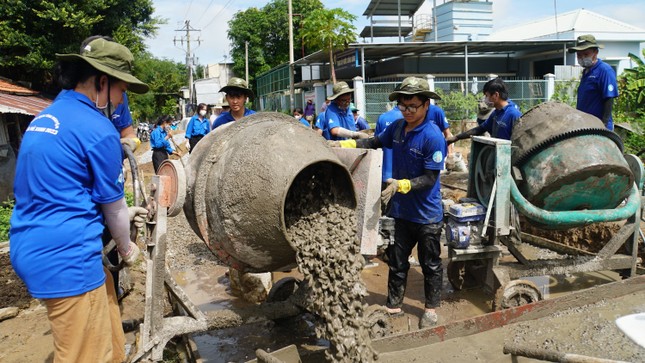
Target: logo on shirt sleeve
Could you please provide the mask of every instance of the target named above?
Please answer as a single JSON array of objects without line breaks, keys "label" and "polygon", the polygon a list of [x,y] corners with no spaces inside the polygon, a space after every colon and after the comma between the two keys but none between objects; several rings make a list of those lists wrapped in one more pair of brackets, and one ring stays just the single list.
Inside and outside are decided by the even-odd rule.
[{"label": "logo on shirt sleeve", "polygon": [[614,88],[615,87],[611,84],[608,85],[608,90],[609,92],[613,92]]},{"label": "logo on shirt sleeve", "polygon": [[435,151],[432,156],[432,160],[437,163],[440,163],[443,159],[443,155],[441,151]]},{"label": "logo on shirt sleeve", "polygon": [[124,173],[122,168],[121,171],[115,183],[115,185],[119,186],[123,186],[125,182]]}]

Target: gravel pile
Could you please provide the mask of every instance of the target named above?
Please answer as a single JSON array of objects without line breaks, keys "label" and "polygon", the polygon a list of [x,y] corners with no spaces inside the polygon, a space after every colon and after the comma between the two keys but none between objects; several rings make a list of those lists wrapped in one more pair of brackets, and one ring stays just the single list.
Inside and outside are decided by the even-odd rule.
[{"label": "gravel pile", "polygon": [[331,178],[319,175],[305,173],[299,176],[291,187],[285,203],[285,215],[288,238],[297,246],[296,259],[305,281],[311,290],[310,303],[312,312],[322,319],[322,323],[316,325],[316,336],[330,341],[330,349],[325,352],[327,359],[336,362],[371,362],[378,357],[372,347],[367,324],[363,317],[367,307],[363,299],[368,294],[360,275],[364,264],[356,231],[355,214],[353,209],[334,200],[335,195]]}]

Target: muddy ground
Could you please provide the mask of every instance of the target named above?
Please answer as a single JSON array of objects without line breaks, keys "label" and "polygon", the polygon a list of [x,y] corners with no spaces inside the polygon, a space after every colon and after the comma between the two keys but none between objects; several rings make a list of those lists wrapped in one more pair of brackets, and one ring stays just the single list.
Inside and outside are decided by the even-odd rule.
[{"label": "muddy ground", "polygon": [[[425,362],[430,357],[437,361],[512,361],[500,351],[505,341],[515,341],[558,348],[566,351],[603,357],[600,347],[624,347],[624,337],[609,328],[616,314],[645,311],[642,296],[625,309],[611,302],[599,302],[598,311],[583,307],[579,311],[561,312],[570,329],[563,329],[560,323],[544,323],[538,328],[530,322],[426,347],[422,349],[382,355],[380,362]],[[197,306],[204,311],[249,306],[249,304],[234,296],[229,284],[226,268],[218,264],[212,254],[192,231],[183,214],[169,220],[167,263],[173,275]],[[13,275],[6,252],[0,252],[0,307],[17,306],[21,309],[17,317],[0,322],[0,362],[34,362],[51,361],[53,342],[44,307],[35,300],[28,298],[19,280]],[[206,362],[242,362],[254,358],[254,349],[274,350],[294,342],[303,351],[327,344],[315,338],[311,316],[304,315],[284,322],[265,322],[243,327],[210,332],[192,336]],[[492,296],[481,290],[455,291],[444,277],[441,306],[438,310],[439,324],[464,319],[491,311]],[[392,333],[401,333],[417,330],[418,318],[423,312],[423,283],[420,268],[413,265],[410,272],[407,291],[403,309],[406,315],[392,319]],[[614,281],[619,278],[615,273],[601,273],[545,279],[544,287],[552,292],[566,293],[570,289]],[[144,309],[144,286],[145,276],[142,263],[130,269],[134,288],[122,301],[123,319],[142,318]],[[361,275],[369,291],[365,301],[371,305],[381,305],[385,303],[387,265],[377,257],[374,267],[364,269]],[[276,273],[273,277],[274,282],[286,276],[302,277],[297,270],[286,273]],[[466,194],[463,190],[445,188],[446,194],[458,198]],[[148,179],[152,173],[151,163],[143,163],[140,168]],[[607,345],[591,336],[613,334]],[[629,358],[645,359],[641,352],[637,351],[634,356],[611,356],[616,359]],[[165,361],[178,361],[169,350]],[[454,176],[443,178],[451,184],[460,178]],[[136,337],[130,332],[126,338],[131,345]],[[583,337],[574,341],[569,338],[572,334]],[[444,249],[442,257],[446,266],[447,254]],[[520,358],[519,362],[528,361]]]}]

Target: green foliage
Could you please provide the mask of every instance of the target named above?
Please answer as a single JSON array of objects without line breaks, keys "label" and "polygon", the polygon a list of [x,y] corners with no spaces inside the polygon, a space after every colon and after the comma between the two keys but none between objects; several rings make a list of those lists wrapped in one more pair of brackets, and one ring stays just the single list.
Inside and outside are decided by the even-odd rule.
[{"label": "green foliage", "polygon": [[[229,22],[228,38],[231,42],[231,54],[233,61],[233,73],[240,76],[245,77],[245,43],[248,42],[249,75],[250,85],[254,84],[255,76],[289,61],[288,14],[288,5],[287,0],[273,0],[261,9],[252,7],[236,13]],[[303,17],[305,20],[314,10],[324,7],[319,0],[300,0],[293,2],[294,48],[294,55],[300,55],[302,51],[302,40],[300,32]]]},{"label": "green foliage", "polygon": [[126,203],[128,207],[134,206],[134,196],[133,192],[127,191],[125,191],[125,197]]},{"label": "green foliage", "polygon": [[[614,123],[628,123],[630,127],[640,133],[627,133],[623,138],[626,152],[631,153],[638,153],[645,148],[645,135],[642,134],[645,129],[645,63],[638,57],[630,52],[629,57],[636,66],[630,69],[626,69],[618,78],[619,97],[615,99],[613,113]],[[645,49],[642,56],[645,57]]]},{"label": "green foliage", "polygon": [[131,112],[133,120],[142,121],[151,121],[156,119],[160,115],[177,115],[180,111],[177,107],[177,101],[179,89],[187,83],[188,76],[187,71],[184,65],[168,60],[162,60],[155,58],[144,52],[136,61],[135,75],[150,86],[150,91],[142,95],[131,93],[129,95]]},{"label": "green foliage", "polygon": [[356,41],[356,28],[351,24],[357,18],[350,13],[339,8],[333,9],[318,9],[312,12],[304,20],[301,35],[305,44],[312,48],[326,50],[329,54],[329,63],[331,67],[332,82],[336,83],[333,58],[334,51],[345,49],[348,44]]},{"label": "green foliage", "polygon": [[[554,93],[551,99],[553,101],[558,101],[569,105],[575,108],[577,101],[577,91],[579,80],[573,79],[566,81],[556,81],[555,86]],[[525,112],[528,110],[521,109]]]},{"label": "green foliage", "polygon": [[111,36],[117,41],[129,47],[135,55],[142,53],[144,49],[143,39],[153,35],[162,20],[153,18],[152,0],[96,0],[86,1],[64,0],[5,0],[0,2],[0,69],[0,75],[11,78],[16,81],[31,82],[34,89],[52,93],[59,91],[52,82],[52,70],[56,61],[54,53],[67,53],[78,52],[81,42],[88,36],[97,34]]},{"label": "green foliage", "polygon": [[12,214],[14,204],[14,200],[8,200],[3,203],[0,207],[0,242],[9,240],[10,219]]},{"label": "green foliage", "polygon": [[436,92],[441,98],[441,100],[436,101],[436,104],[444,110],[446,117],[450,120],[463,120],[476,118],[478,101],[484,96],[480,95],[475,95],[469,92],[464,93],[460,91],[453,91],[447,92],[441,89],[437,89]]},{"label": "green foliage", "polygon": [[[628,119],[641,118],[645,117],[645,63],[636,55],[629,53],[629,57],[636,66],[630,69],[626,69],[622,75],[618,77],[619,96],[616,100],[614,108],[615,113],[620,117]],[[645,58],[645,50],[643,50],[643,55]]]}]

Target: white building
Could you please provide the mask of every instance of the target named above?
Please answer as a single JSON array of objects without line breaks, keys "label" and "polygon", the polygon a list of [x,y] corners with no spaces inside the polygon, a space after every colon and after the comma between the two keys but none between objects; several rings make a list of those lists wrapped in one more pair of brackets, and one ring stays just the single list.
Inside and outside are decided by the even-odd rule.
[{"label": "white building", "polygon": [[[599,57],[610,65],[620,74],[627,68],[634,67],[628,56],[629,52],[642,57],[642,51],[645,40],[645,29],[634,26],[585,9],[580,9],[561,14],[556,17],[549,17],[540,19],[520,25],[507,28],[495,32],[486,39],[491,41],[552,40],[575,40],[578,36],[591,33],[604,48],[600,50]],[[576,57],[574,53],[566,53],[566,64],[571,65],[576,64]],[[535,58],[535,62],[539,62],[539,58]]]}]

